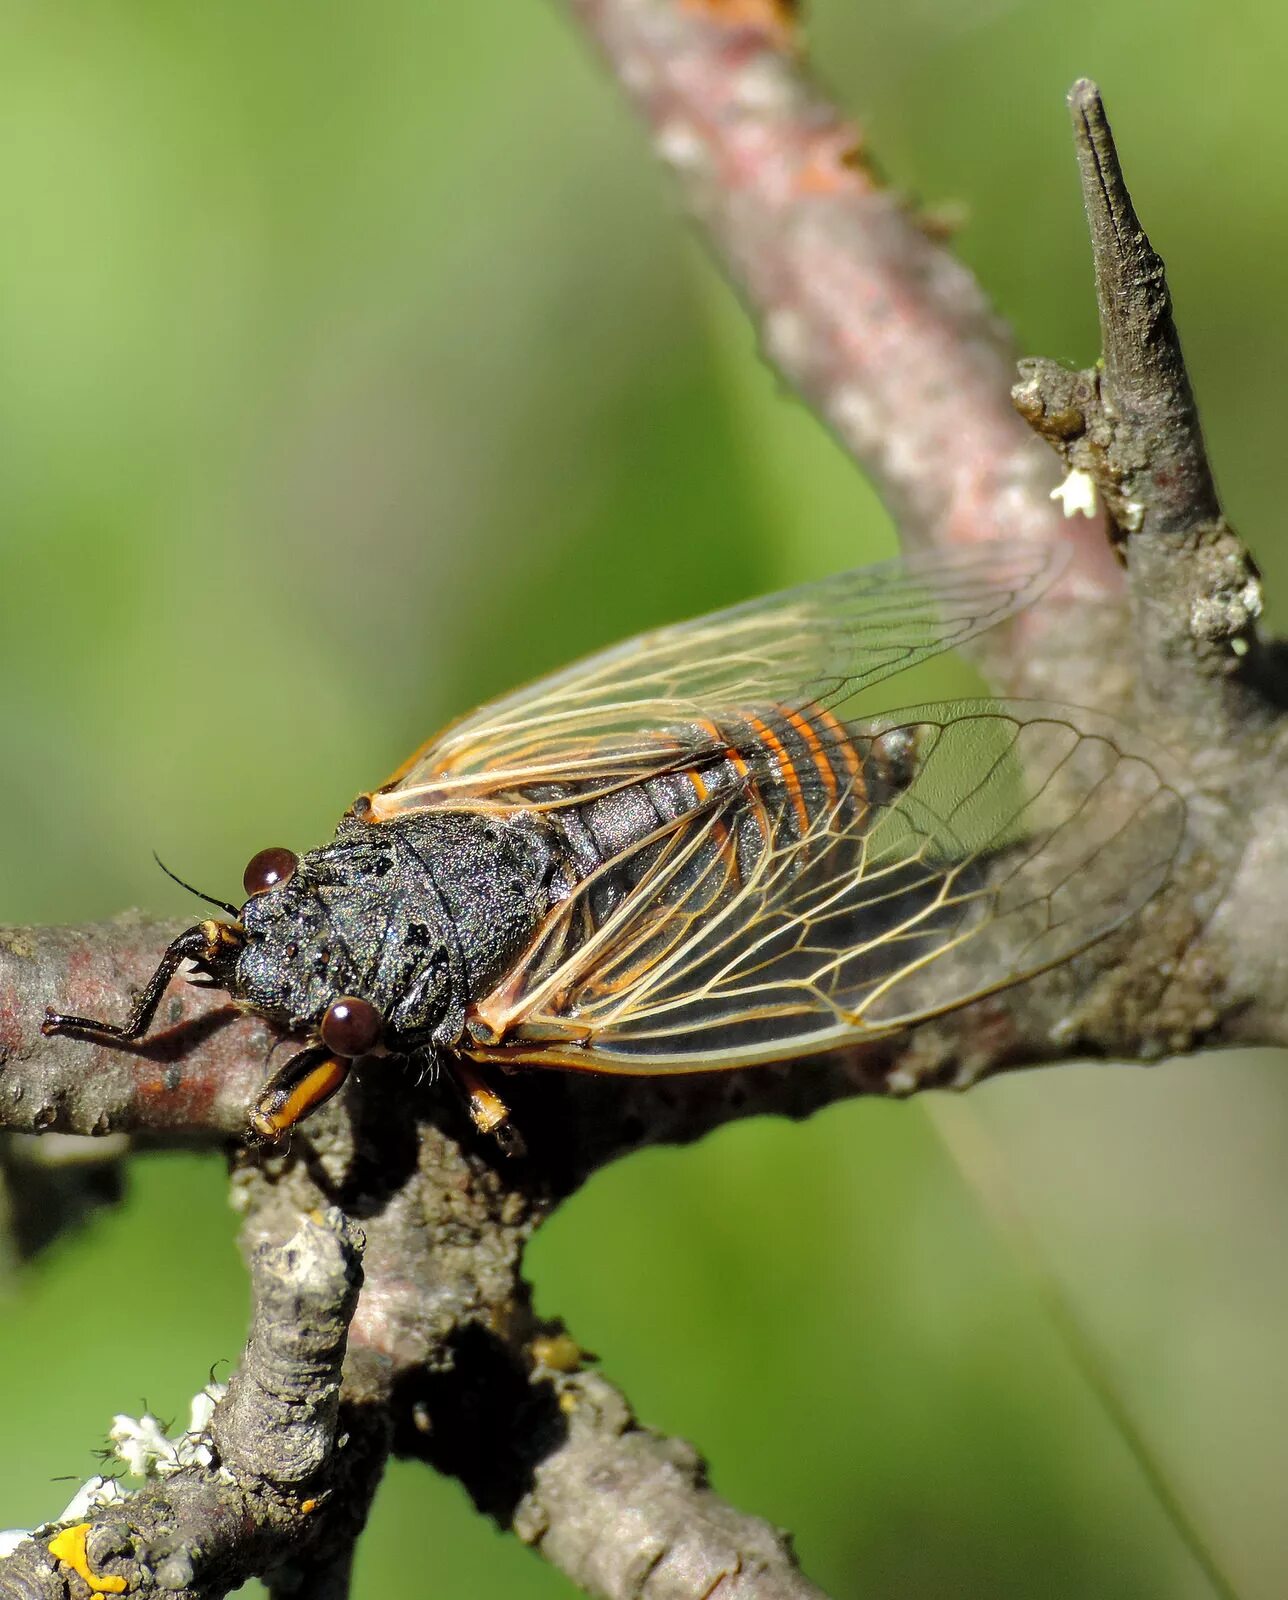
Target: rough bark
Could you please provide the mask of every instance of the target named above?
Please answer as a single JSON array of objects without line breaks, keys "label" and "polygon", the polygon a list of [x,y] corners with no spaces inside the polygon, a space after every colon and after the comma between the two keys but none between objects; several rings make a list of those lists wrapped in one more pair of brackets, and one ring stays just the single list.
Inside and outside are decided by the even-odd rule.
[{"label": "rough bark", "polygon": [[361,1233],[336,1209],[316,1219],[303,1221],[284,1246],[258,1249],[250,1265],[255,1304],[251,1335],[238,1370],[199,1437],[191,1435],[186,1452],[150,1475],[144,1487],[125,1498],[106,1499],[23,1542],[0,1564],[0,1595],[10,1600],[91,1592],[116,1593],[148,1585],[186,1600],[227,1593],[253,1577],[345,1555],[360,1531],[387,1453],[390,1427],[382,1413],[340,1402],[340,1380],[349,1326],[361,1279]]}]

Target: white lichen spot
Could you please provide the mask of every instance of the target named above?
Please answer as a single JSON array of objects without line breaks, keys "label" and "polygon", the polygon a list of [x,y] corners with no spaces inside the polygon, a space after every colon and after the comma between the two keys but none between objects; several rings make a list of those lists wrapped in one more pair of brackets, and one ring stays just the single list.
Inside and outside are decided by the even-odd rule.
[{"label": "white lichen spot", "polygon": [[681,119],[673,119],[662,126],[655,139],[656,153],[661,160],[678,172],[691,172],[702,164],[705,153],[704,143],[691,124]]},{"label": "white lichen spot", "polygon": [[84,1522],[91,1519],[96,1512],[125,1498],[126,1493],[114,1478],[95,1474],[82,1485],[58,1517],[33,1529],[16,1529],[0,1530],[0,1561],[12,1555],[23,1542],[46,1533],[61,1524]]},{"label": "white lichen spot", "polygon": [[832,400],[829,412],[830,419],[843,438],[852,443],[867,444],[878,431],[878,412],[869,395],[859,385],[846,385],[837,390]]},{"label": "white lichen spot", "polygon": [[1117,522],[1122,530],[1129,533],[1138,532],[1143,523],[1145,511],[1144,503],[1132,501],[1125,501],[1116,517]]},{"label": "white lichen spot", "polygon": [[961,1062],[949,1082],[949,1087],[955,1090],[965,1090],[971,1088],[978,1082],[985,1063],[977,1059],[968,1059]]},{"label": "white lichen spot", "polygon": [[910,1094],[917,1089],[919,1080],[917,1074],[907,1067],[895,1067],[886,1077],[886,1086],[890,1094],[897,1096]]},{"label": "white lichen spot", "polygon": [[745,112],[773,113],[790,105],[797,91],[792,77],[780,59],[773,55],[765,54],[753,59],[735,79],[734,95],[738,108]]},{"label": "white lichen spot", "polygon": [[166,1435],[158,1419],[149,1412],[136,1419],[124,1414],[115,1415],[108,1436],[116,1456],[131,1474],[138,1477],[146,1477],[166,1467],[171,1471],[177,1470],[176,1448]]},{"label": "white lichen spot", "polygon": [[127,1494],[117,1479],[96,1474],[86,1481],[56,1519],[55,1524],[72,1523],[88,1520],[96,1511],[125,1499]]},{"label": "white lichen spot", "polygon": [[799,311],[791,307],[779,307],[768,311],[763,324],[763,341],[767,354],[780,366],[794,371],[804,364],[809,348],[809,330],[805,319]]},{"label": "white lichen spot", "polygon": [[1078,513],[1089,519],[1095,515],[1097,507],[1097,494],[1095,482],[1091,475],[1079,469],[1073,469],[1058,487],[1051,491],[1050,498],[1062,502],[1063,516],[1067,519]]},{"label": "white lichen spot", "polygon": [[1072,1041],[1076,1035],[1079,1026],[1077,1018],[1072,1015],[1067,1015],[1056,1020],[1050,1029],[1050,1037],[1055,1044],[1061,1046]]},{"label": "white lichen spot", "polygon": [[187,1435],[205,1435],[217,1404],[223,1399],[227,1391],[227,1385],[212,1382],[192,1398],[190,1405],[190,1417]]},{"label": "white lichen spot", "polygon": [[149,1412],[136,1419],[121,1413],[114,1417],[109,1436],[115,1454],[131,1475],[142,1478],[170,1476],[186,1467],[209,1467],[214,1462],[214,1450],[207,1430],[215,1407],[226,1391],[225,1385],[211,1383],[191,1400],[189,1427],[173,1437],[167,1435],[159,1420]]},{"label": "white lichen spot", "polygon": [[[109,1434],[115,1456],[132,1476],[140,1478],[165,1477],[192,1466],[210,1468],[216,1456],[208,1430],[215,1408],[226,1392],[226,1385],[211,1382],[191,1399],[188,1428],[169,1438],[159,1420],[148,1412],[136,1419],[122,1414],[115,1415]],[[84,1483],[56,1519],[33,1530],[16,1529],[0,1530],[0,1561],[12,1554],[23,1541],[60,1525],[91,1520],[96,1512],[128,1498],[129,1491],[114,1477],[95,1475]]]}]

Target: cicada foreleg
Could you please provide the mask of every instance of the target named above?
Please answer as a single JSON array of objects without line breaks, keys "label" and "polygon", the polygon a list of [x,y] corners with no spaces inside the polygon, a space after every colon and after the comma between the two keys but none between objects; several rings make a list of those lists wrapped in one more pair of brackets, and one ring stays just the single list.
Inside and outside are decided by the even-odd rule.
[{"label": "cicada foreleg", "polygon": [[121,1024],[47,1009],[41,1030],[46,1036],[61,1032],[88,1033],[123,1042],[135,1041],[146,1033],[174,975],[185,960],[191,960],[215,977],[242,946],[243,937],[239,927],[210,918],[179,935],[167,948],[146,986],[138,997],[127,1020]]},{"label": "cicada foreleg", "polygon": [[332,1097],[345,1082],[352,1063],[333,1054],[323,1046],[311,1046],[291,1057],[267,1082],[250,1111],[248,1122],[252,1138],[264,1143],[277,1143],[299,1122]]}]

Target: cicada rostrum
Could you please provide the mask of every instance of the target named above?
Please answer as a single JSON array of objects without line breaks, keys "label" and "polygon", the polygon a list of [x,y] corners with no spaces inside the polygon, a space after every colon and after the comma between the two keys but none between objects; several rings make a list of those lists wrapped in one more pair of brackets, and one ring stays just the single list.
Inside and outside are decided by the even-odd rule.
[{"label": "cicada rostrum", "polygon": [[255,855],[245,874],[246,903],[177,937],[122,1026],[51,1012],[45,1026],[131,1040],[146,1032],[167,984],[184,961],[301,1043],[248,1111],[251,1135],[273,1141],[338,1090],[355,1060],[372,1055],[433,1061],[458,1077],[479,1125],[505,1136],[505,1107],[486,1081],[488,1064],[656,1074],[748,1065],[814,1054],[899,1029],[1027,978],[1077,953],[1134,914],[1167,880],[1184,832],[1185,805],[1164,760],[1139,733],[1084,712],[1041,704],[965,700],[870,716],[858,704],[870,687],[972,637],[1028,604],[1059,564],[1050,546],[988,543],[929,564],[906,560],[858,570],[638,637],[483,707],[450,726],[349,809],[330,843],[301,855],[279,848]]}]

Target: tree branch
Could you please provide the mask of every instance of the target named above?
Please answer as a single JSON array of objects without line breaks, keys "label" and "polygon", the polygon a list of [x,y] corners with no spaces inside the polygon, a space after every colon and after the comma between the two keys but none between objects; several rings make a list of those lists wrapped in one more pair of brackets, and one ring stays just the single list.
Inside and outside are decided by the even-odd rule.
[{"label": "tree branch", "polygon": [[52,1131],[101,1137],[120,1131],[189,1137],[209,1143],[244,1134],[248,1102],[266,1075],[263,1064],[274,1038],[263,1021],[239,1013],[223,992],[180,982],[172,985],[158,1017],[158,1031],[125,1050],[101,1040],[68,1035],[41,1036],[40,1023],[46,1007],[60,1002],[84,1007],[88,1015],[124,1014],[126,998],[142,986],[176,927],[131,912],[98,926],[84,929],[0,929],[0,1127],[34,1134]]},{"label": "tree branch", "polygon": [[705,1464],[691,1446],[641,1428],[621,1394],[597,1374],[581,1373],[558,1381],[559,1405],[568,1422],[566,1443],[547,1454],[536,1469],[533,1486],[518,1505],[511,1524],[519,1537],[534,1547],[590,1595],[607,1600],[689,1600],[695,1596],[720,1596],[722,1600],[825,1600],[823,1592],[801,1575],[786,1537],[761,1520],[736,1511],[707,1488]]},{"label": "tree branch", "polygon": [[1018,409],[1074,470],[1088,473],[1104,497],[1128,567],[1135,620],[1135,655],[1141,696],[1168,719],[1174,737],[1205,735],[1208,742],[1244,739],[1285,698],[1270,679],[1255,630],[1262,603],[1258,569],[1222,515],[1173,315],[1165,268],[1136,217],[1098,89],[1085,78],[1073,86],[1069,99],[1091,238],[1103,349],[1101,366],[1076,373],[1046,359],[1024,361],[1014,397]]},{"label": "tree branch", "polygon": [[103,1491],[59,1525],[41,1529],[0,1563],[0,1596],[5,1600],[66,1600],[73,1571],[83,1585],[106,1594],[152,1585],[183,1600],[214,1600],[259,1574],[277,1571],[301,1557],[313,1563],[347,1552],[362,1525],[388,1449],[387,1426],[379,1415],[349,1409],[340,1432],[339,1383],[349,1321],[359,1293],[361,1235],[334,1209],[318,1221],[303,1221],[285,1246],[258,1250],[250,1267],[256,1305],[250,1342],[226,1395],[215,1406],[208,1427],[169,1446],[140,1425],[134,1447],[149,1455],[146,1486],[122,1498]]},{"label": "tree branch", "polygon": [[[1173,995],[1176,961],[1197,934],[1195,904],[1211,898],[1205,867],[1197,862],[1121,936],[1110,936],[1076,960],[1020,986],[906,1032],[799,1064],[652,1078],[537,1071],[507,1080],[506,1094],[535,1151],[521,1170],[526,1183],[535,1171],[560,1196],[622,1153],[651,1144],[688,1142],[731,1120],[767,1113],[800,1118],[840,1099],[872,1094],[901,1096],[925,1088],[967,1086],[1004,1070],[1070,1058],[1145,1058],[1196,1046],[1288,1041],[1282,1022],[1236,1005],[1222,1010],[1220,991],[1206,984]],[[178,982],[173,987],[173,1025],[155,1039],[128,1047],[40,1034],[47,994],[79,1006],[87,997],[102,1003],[106,981],[120,985],[106,1009],[125,1006],[179,926],[131,916],[84,928],[0,930],[0,1129],[91,1135],[117,1129],[161,1139],[221,1144],[244,1133],[246,1108],[266,1075],[272,1032],[261,1020],[236,1014],[219,992]],[[388,1066],[362,1075],[346,1098],[365,1129],[391,1094],[463,1140],[467,1124],[450,1098]]]},{"label": "tree branch", "polygon": [[[1010,336],[972,276],[921,218],[877,177],[860,128],[822,95],[804,69],[791,0],[566,0],[568,10],[592,38],[648,128],[654,150],[677,178],[684,200],[756,321],[765,355],[864,466],[891,509],[905,544],[913,548],[1008,536],[1050,538],[1070,536],[1049,496],[1058,478],[1050,457],[1018,421],[1007,401],[1015,361]],[[1077,529],[1077,558],[1065,584],[1071,592],[1114,593],[1121,579],[1095,526]]]}]

